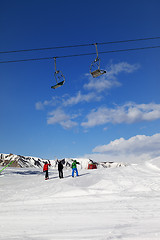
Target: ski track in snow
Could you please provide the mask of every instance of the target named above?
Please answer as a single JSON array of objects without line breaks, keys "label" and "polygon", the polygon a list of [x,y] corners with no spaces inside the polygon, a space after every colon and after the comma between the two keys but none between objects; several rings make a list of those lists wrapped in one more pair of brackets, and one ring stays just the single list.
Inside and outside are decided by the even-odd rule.
[{"label": "ski track in snow", "polygon": [[60,240],[64,239],[66,240],[81,239],[88,240],[92,239],[101,240],[156,240],[160,240],[160,157],[147,162],[119,168],[109,168],[90,170],[79,170],[80,177],[71,178],[71,170],[64,170],[64,179],[59,179],[57,170],[49,170],[50,179],[46,182],[41,169],[25,169],[9,168],[4,170],[0,175],[0,240],[54,240],[52,239]]}]

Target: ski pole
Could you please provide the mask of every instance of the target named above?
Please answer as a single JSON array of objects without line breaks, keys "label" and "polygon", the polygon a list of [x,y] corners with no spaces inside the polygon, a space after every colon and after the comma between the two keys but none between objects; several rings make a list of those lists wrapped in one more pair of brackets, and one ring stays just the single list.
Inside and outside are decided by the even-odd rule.
[{"label": "ski pole", "polygon": [[9,163],[1,170],[0,171],[1,172],[10,165],[16,160],[14,160]]}]

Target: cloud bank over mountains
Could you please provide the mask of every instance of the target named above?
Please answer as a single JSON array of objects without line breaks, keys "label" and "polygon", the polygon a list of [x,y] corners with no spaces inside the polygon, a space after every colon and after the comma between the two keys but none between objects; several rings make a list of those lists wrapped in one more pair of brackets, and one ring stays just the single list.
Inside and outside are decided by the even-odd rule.
[{"label": "cloud bank over mountains", "polygon": [[160,156],[160,133],[158,133],[151,136],[141,135],[137,135],[127,139],[122,138],[114,140],[107,144],[99,146],[97,146],[92,150],[93,154],[86,154],[85,157],[91,158],[95,160],[95,159],[99,159],[101,161],[117,161],[121,162],[122,161],[130,163],[132,162],[138,163],[136,162],[146,161],[153,158]]},{"label": "cloud bank over mountains", "polygon": [[159,149],[160,141],[160,133],[150,136],[142,135],[137,135],[133,137],[132,137],[127,140],[123,138],[118,139],[110,142],[109,144],[95,147],[93,150],[93,152],[105,153],[109,153],[108,152],[113,154],[116,155],[120,153],[132,153],[141,154],[145,152],[149,153],[153,153],[155,150],[159,150],[159,155],[160,153],[160,147]]}]

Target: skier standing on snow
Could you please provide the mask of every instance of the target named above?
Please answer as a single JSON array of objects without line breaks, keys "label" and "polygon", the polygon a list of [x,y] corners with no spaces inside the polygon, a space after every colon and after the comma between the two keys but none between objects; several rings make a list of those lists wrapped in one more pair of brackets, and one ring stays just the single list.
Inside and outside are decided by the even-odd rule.
[{"label": "skier standing on snow", "polygon": [[63,178],[63,165],[61,161],[58,161],[58,168],[59,174],[59,178]]},{"label": "skier standing on snow", "polygon": [[43,172],[45,172],[45,180],[48,180],[49,179],[48,172],[48,166],[52,165],[50,164],[50,160],[48,164],[46,161],[43,168]]},{"label": "skier standing on snow", "polygon": [[72,177],[74,177],[74,172],[76,172],[76,176],[78,176],[77,164],[79,164],[79,161],[78,163],[75,159],[72,164]]}]

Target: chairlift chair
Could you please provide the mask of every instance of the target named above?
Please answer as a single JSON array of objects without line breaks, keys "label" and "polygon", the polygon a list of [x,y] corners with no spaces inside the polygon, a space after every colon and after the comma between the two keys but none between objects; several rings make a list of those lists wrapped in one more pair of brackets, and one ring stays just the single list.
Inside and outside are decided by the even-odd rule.
[{"label": "chairlift chair", "polygon": [[65,78],[61,71],[57,70],[56,67],[56,58],[54,58],[55,64],[55,71],[54,75],[56,82],[56,84],[50,87],[54,89],[55,89],[63,85],[64,85],[65,81]]},{"label": "chairlift chair", "polygon": [[101,70],[100,67],[100,60],[98,56],[98,53],[97,44],[98,43],[94,44],[96,48],[97,57],[92,63],[90,68],[90,72],[93,78],[99,77],[100,76],[106,73],[106,71],[105,70]]}]

